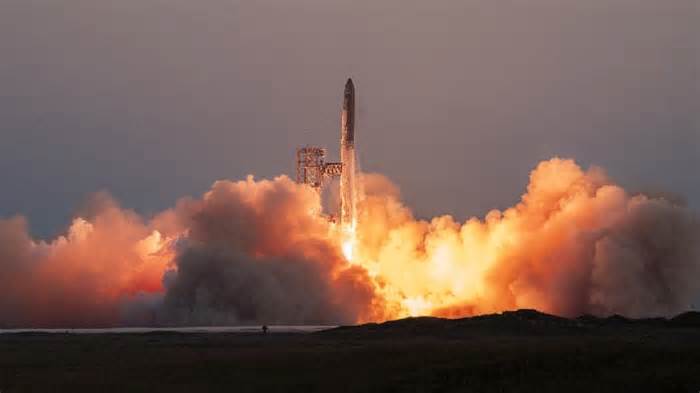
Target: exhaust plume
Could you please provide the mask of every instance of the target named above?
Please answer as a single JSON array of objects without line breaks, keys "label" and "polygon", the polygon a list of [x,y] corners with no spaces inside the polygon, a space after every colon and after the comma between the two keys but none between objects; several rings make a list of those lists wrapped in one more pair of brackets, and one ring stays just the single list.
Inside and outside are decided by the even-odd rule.
[{"label": "exhaust plume", "polygon": [[472,218],[461,224],[449,216],[437,217],[429,221],[415,220],[408,209],[398,201],[396,188],[378,175],[365,176],[366,196],[360,209],[357,255],[361,265],[391,284],[384,286],[384,298],[401,305],[401,315],[429,314],[454,317],[521,308],[530,308],[565,316],[576,316],[585,313],[600,315],[619,313],[634,317],[670,315],[687,309],[700,291],[700,223],[697,214],[667,198],[630,194],[607,178],[602,169],[595,167],[583,172],[572,160],[554,159],[540,163],[531,174],[527,191],[517,205],[504,211],[492,211],[482,220]]},{"label": "exhaust plume", "polygon": [[120,322],[119,314],[126,301],[141,294],[162,293],[162,274],[170,262],[171,257],[165,248],[169,240],[150,223],[146,223],[136,213],[121,209],[107,194],[97,194],[89,202],[85,217],[76,217],[65,234],[48,243],[30,238],[24,217],[16,217],[0,221],[0,327],[29,326],[54,327],[110,326]]},{"label": "exhaust plume", "polygon": [[540,163],[531,174],[527,191],[515,207],[459,222],[448,215],[419,221],[400,200],[398,188],[380,174],[360,174],[356,180],[359,188],[352,255],[343,252],[345,229],[322,218],[319,194],[309,187],[295,183],[283,176],[270,180],[217,181],[201,198],[184,198],[174,207],[147,219],[121,207],[105,193],[95,195],[62,235],[48,242],[31,238],[24,217],[0,219],[0,327],[88,327],[144,324],[175,325],[356,323],[415,315],[464,316],[526,307],[566,316],[619,313],[633,317],[671,315],[687,309],[700,292],[700,217],[673,197],[629,193],[609,179],[601,168],[582,169],[572,161],[557,158]]},{"label": "exhaust plume", "polygon": [[347,264],[342,255],[327,220],[320,216],[320,196],[310,188],[296,184],[286,177],[279,177],[272,181],[255,181],[250,176],[245,182],[217,182],[201,200],[192,202],[187,215],[189,233],[176,259],[177,271],[167,285],[164,308],[167,315],[166,320],[186,324],[227,324],[248,323],[301,324],[347,323],[370,319],[369,309],[374,300],[374,290],[364,270]]}]

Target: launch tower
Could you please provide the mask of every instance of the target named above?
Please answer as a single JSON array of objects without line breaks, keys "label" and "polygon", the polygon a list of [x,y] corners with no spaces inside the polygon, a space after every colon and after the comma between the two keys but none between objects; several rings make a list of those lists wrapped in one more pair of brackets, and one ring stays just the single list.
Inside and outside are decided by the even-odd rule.
[{"label": "launch tower", "polygon": [[326,149],[314,146],[306,146],[297,149],[296,178],[297,183],[308,185],[321,193],[325,185],[331,179],[340,177],[340,215],[341,223],[352,223],[355,216],[357,193],[355,184],[356,166],[355,161],[354,138],[355,112],[355,89],[352,79],[348,79],[345,86],[341,116],[340,156],[342,161],[325,163]]}]

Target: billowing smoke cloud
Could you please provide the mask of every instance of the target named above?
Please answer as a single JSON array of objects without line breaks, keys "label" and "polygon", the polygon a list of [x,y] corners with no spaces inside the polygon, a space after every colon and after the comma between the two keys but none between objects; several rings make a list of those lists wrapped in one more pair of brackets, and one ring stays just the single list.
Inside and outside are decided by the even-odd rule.
[{"label": "billowing smoke cloud", "polygon": [[381,310],[371,282],[362,268],[349,265],[340,253],[329,223],[319,215],[319,198],[314,191],[298,185],[284,176],[271,181],[255,181],[251,178],[238,182],[219,181],[200,199],[182,199],[174,209],[163,212],[147,222],[133,212],[122,209],[105,194],[93,197],[80,218],[74,220],[66,235],[48,243],[32,240],[28,234],[26,222],[20,217],[0,221],[0,327],[25,326],[61,327],[104,326],[127,324],[203,325],[263,322],[304,324],[327,323],[348,323],[375,318],[373,309]]},{"label": "billowing smoke cloud", "polygon": [[369,269],[394,284],[384,296],[402,305],[405,313],[457,316],[519,308],[533,308],[561,315],[572,316],[588,313],[601,315],[619,313],[631,316],[669,315],[687,309],[700,291],[700,220],[694,212],[670,199],[629,194],[609,180],[601,169],[593,168],[585,172],[570,160],[553,159],[542,163],[532,172],[527,192],[518,205],[502,212],[492,210],[484,220],[471,219],[460,225],[448,216],[435,218],[429,222],[414,220],[409,211],[398,202],[395,187],[387,185],[387,181],[375,175],[365,178],[366,192],[359,232],[360,242],[359,258]]},{"label": "billowing smoke cloud", "polygon": [[191,202],[187,214],[189,232],[184,245],[176,260],[178,271],[168,283],[164,307],[167,320],[186,324],[229,324],[259,322],[280,324],[285,323],[301,324],[350,323],[371,318],[370,307],[374,301],[374,289],[364,269],[347,264],[332,238],[328,221],[319,215],[319,196],[311,189],[297,185],[284,176],[271,181],[254,182],[252,178],[239,182],[217,182],[202,200]]},{"label": "billowing smoke cloud", "polygon": [[398,189],[381,175],[363,175],[364,196],[361,200],[351,261],[343,253],[341,230],[320,215],[319,195],[283,176],[270,180],[219,181],[203,197],[182,199],[175,207],[148,219],[122,208],[104,194],[95,195],[62,236],[49,242],[32,239],[22,217],[0,220],[0,327],[26,326],[67,327],[143,324],[174,325],[349,323],[414,315],[461,316],[527,307],[562,315],[622,313],[631,316],[670,315],[688,308],[700,291],[700,218],[675,198],[628,193],[611,181],[601,169],[582,170],[571,160],[554,159],[542,163],[532,172],[527,192],[515,207],[461,223],[448,216],[418,221],[400,201]]},{"label": "billowing smoke cloud", "polygon": [[118,323],[120,310],[124,302],[137,295],[162,292],[162,274],[169,262],[169,256],[160,253],[165,241],[162,235],[134,213],[120,208],[106,194],[97,194],[90,202],[85,210],[86,216],[73,221],[66,234],[48,243],[31,239],[27,231],[27,223],[21,216],[0,221],[0,327],[23,326],[104,326]]}]

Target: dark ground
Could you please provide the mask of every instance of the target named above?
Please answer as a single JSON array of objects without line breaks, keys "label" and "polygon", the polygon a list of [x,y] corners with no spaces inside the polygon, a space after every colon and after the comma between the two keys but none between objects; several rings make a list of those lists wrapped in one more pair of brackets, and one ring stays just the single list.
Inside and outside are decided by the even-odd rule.
[{"label": "dark ground", "polygon": [[601,319],[590,317],[568,320],[524,310],[512,313],[450,321],[431,318],[416,318],[382,324],[337,329],[313,334],[180,334],[176,333],[136,334],[0,334],[0,389],[1,393],[22,392],[202,392],[217,391],[240,392],[618,392],[700,392],[700,314],[690,313],[670,321],[658,320],[631,321],[620,317]]}]

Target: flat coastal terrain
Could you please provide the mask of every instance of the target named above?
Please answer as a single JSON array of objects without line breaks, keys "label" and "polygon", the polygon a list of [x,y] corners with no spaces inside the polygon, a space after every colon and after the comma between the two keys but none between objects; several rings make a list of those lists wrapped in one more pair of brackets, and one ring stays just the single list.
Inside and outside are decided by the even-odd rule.
[{"label": "flat coastal terrain", "polygon": [[0,389],[1,393],[25,392],[359,392],[700,392],[700,313],[686,313],[672,319],[629,320],[621,317],[565,319],[528,310],[463,319],[413,318],[390,322],[301,333],[280,331],[264,335],[255,331],[231,332],[189,332],[61,333],[29,332],[0,334]]}]

